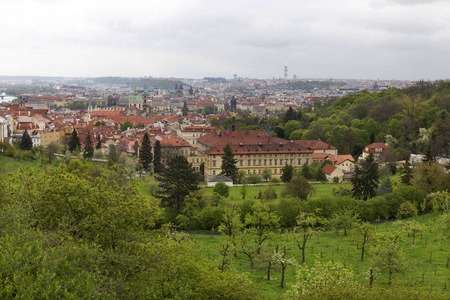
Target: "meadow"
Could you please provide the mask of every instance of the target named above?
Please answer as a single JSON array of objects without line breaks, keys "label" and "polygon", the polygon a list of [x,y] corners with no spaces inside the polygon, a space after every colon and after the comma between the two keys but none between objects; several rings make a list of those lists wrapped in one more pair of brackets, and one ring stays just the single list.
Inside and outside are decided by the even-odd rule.
[{"label": "meadow", "polygon": [[[393,284],[402,284],[413,287],[418,286],[428,291],[450,295],[448,291],[450,287],[449,248],[448,241],[442,240],[437,224],[438,213],[432,213],[408,219],[409,220],[417,220],[425,229],[419,233],[413,246],[411,237],[407,237],[401,245],[407,267],[403,272],[395,273],[393,277]],[[369,284],[368,273],[372,265],[371,246],[366,252],[364,261],[360,261],[361,251],[351,244],[350,238],[355,234],[355,230],[349,230],[347,236],[343,236],[343,231],[329,230],[319,232],[307,243],[306,260],[305,265],[309,267],[313,266],[316,259],[325,262],[331,261],[340,263],[353,272],[355,280],[366,286]],[[285,291],[280,286],[281,271],[276,264],[271,272],[271,279],[267,281],[267,262],[256,263],[254,268],[250,267],[249,261],[245,255],[239,253],[237,258],[231,263],[239,270],[248,274],[262,292],[266,299],[276,299]],[[274,251],[277,244],[281,247],[288,245],[288,257],[294,257],[301,267],[301,251],[292,242],[291,234],[279,233],[266,244],[270,251]],[[217,247],[220,242],[226,240],[225,236],[209,234],[191,234],[190,237],[206,245],[210,256],[219,259],[220,255]],[[399,230],[395,222],[387,222],[375,225],[378,233]],[[387,273],[377,271],[375,285],[389,287]],[[295,281],[296,267],[288,267],[285,280],[287,285]]]}]

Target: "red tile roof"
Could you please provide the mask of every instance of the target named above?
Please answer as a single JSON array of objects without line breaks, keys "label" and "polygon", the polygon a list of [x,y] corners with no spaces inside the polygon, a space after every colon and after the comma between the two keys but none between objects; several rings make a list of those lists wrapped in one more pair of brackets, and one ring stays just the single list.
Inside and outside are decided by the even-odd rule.
[{"label": "red tile roof", "polygon": [[337,167],[327,164],[321,169],[327,174],[330,175],[337,169]]}]

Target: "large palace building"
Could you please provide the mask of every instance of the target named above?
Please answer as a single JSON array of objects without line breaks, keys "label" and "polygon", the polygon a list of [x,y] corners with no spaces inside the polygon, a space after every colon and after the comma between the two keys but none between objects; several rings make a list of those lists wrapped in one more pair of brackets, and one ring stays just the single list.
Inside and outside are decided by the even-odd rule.
[{"label": "large palace building", "polygon": [[[305,141],[293,141],[269,136],[266,132],[249,130],[225,131],[222,130],[209,133],[198,138],[197,141],[197,150],[198,154],[203,160],[205,164],[205,177],[208,178],[215,176],[221,173],[222,157],[225,154],[223,148],[229,143],[234,155],[237,160],[237,166],[239,170],[243,170],[247,175],[262,175],[265,168],[270,168],[272,176],[278,177],[282,174],[281,170],[285,165],[289,164],[298,170],[304,163],[313,163],[312,154],[315,152],[336,152],[336,148],[319,141],[314,141],[317,143],[305,143]],[[307,147],[313,144],[313,148]]]}]

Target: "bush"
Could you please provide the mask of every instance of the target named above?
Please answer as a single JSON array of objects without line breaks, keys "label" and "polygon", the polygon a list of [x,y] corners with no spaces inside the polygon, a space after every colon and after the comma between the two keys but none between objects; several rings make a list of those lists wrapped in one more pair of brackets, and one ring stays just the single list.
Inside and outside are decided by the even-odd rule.
[{"label": "bush", "polygon": [[211,230],[212,228],[217,229],[221,223],[223,218],[224,210],[223,206],[215,207],[211,206],[207,206],[200,212],[198,226],[199,227],[195,229]]},{"label": "bush", "polygon": [[400,219],[407,217],[417,216],[417,209],[414,204],[408,201],[401,204],[397,213],[397,218]]},{"label": "bush", "polygon": [[263,191],[260,191],[260,193],[258,197],[259,199],[268,201],[270,200],[277,199],[278,196],[274,188],[273,187],[269,187]]},{"label": "bush", "polygon": [[378,196],[369,199],[366,201],[360,201],[360,217],[365,221],[369,221],[369,222],[388,219],[390,215],[389,210],[389,206],[387,201],[385,197]]},{"label": "bush", "polygon": [[262,182],[262,178],[260,176],[256,175],[252,175],[247,177],[247,183],[253,184],[257,184]]},{"label": "bush", "polygon": [[218,194],[226,198],[227,197],[229,196],[229,186],[227,185],[222,181],[221,181],[217,183],[216,184],[214,187],[213,192]]},{"label": "bush", "polygon": [[270,180],[271,183],[277,184],[281,182],[279,178],[276,177],[272,177]]},{"label": "bush", "polygon": [[290,198],[282,198],[279,202],[277,209],[277,213],[280,217],[279,223],[281,227],[293,227],[297,225],[296,218],[302,210],[303,203],[300,199]]}]

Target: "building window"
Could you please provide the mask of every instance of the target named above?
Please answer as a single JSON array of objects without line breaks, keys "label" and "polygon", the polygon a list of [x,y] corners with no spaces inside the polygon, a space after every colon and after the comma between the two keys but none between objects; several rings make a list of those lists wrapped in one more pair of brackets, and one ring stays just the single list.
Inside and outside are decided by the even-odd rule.
[{"label": "building window", "polygon": [[240,166],[243,166],[243,163],[244,162],[240,161]]},{"label": "building window", "polygon": [[294,164],[294,163],[292,159],[290,161],[291,166],[292,165]]},{"label": "building window", "polygon": [[216,171],[211,172],[214,174],[212,175],[216,175]]},{"label": "building window", "polygon": [[261,169],[259,169],[258,172],[258,174],[261,174]]},{"label": "building window", "polygon": [[264,165],[267,165],[267,160],[265,158],[264,162]]},{"label": "building window", "polygon": [[248,174],[251,174],[251,172],[252,171],[248,170]]},{"label": "building window", "polygon": [[211,162],[213,163],[213,167],[217,166],[216,165],[216,161]]},{"label": "building window", "polygon": [[199,159],[197,157],[196,162],[199,163]]},{"label": "building window", "polygon": [[259,163],[260,166],[262,162],[261,160],[258,161]]},{"label": "building window", "polygon": [[248,160],[247,163],[248,166],[252,165],[251,164],[251,160]]},{"label": "building window", "polygon": [[276,165],[278,164],[278,160],[276,158],[274,161],[275,166]]},{"label": "building window", "polygon": [[269,165],[272,165],[272,159],[269,160]]},{"label": "building window", "polygon": [[253,170],[253,174],[256,174],[256,170]]}]

